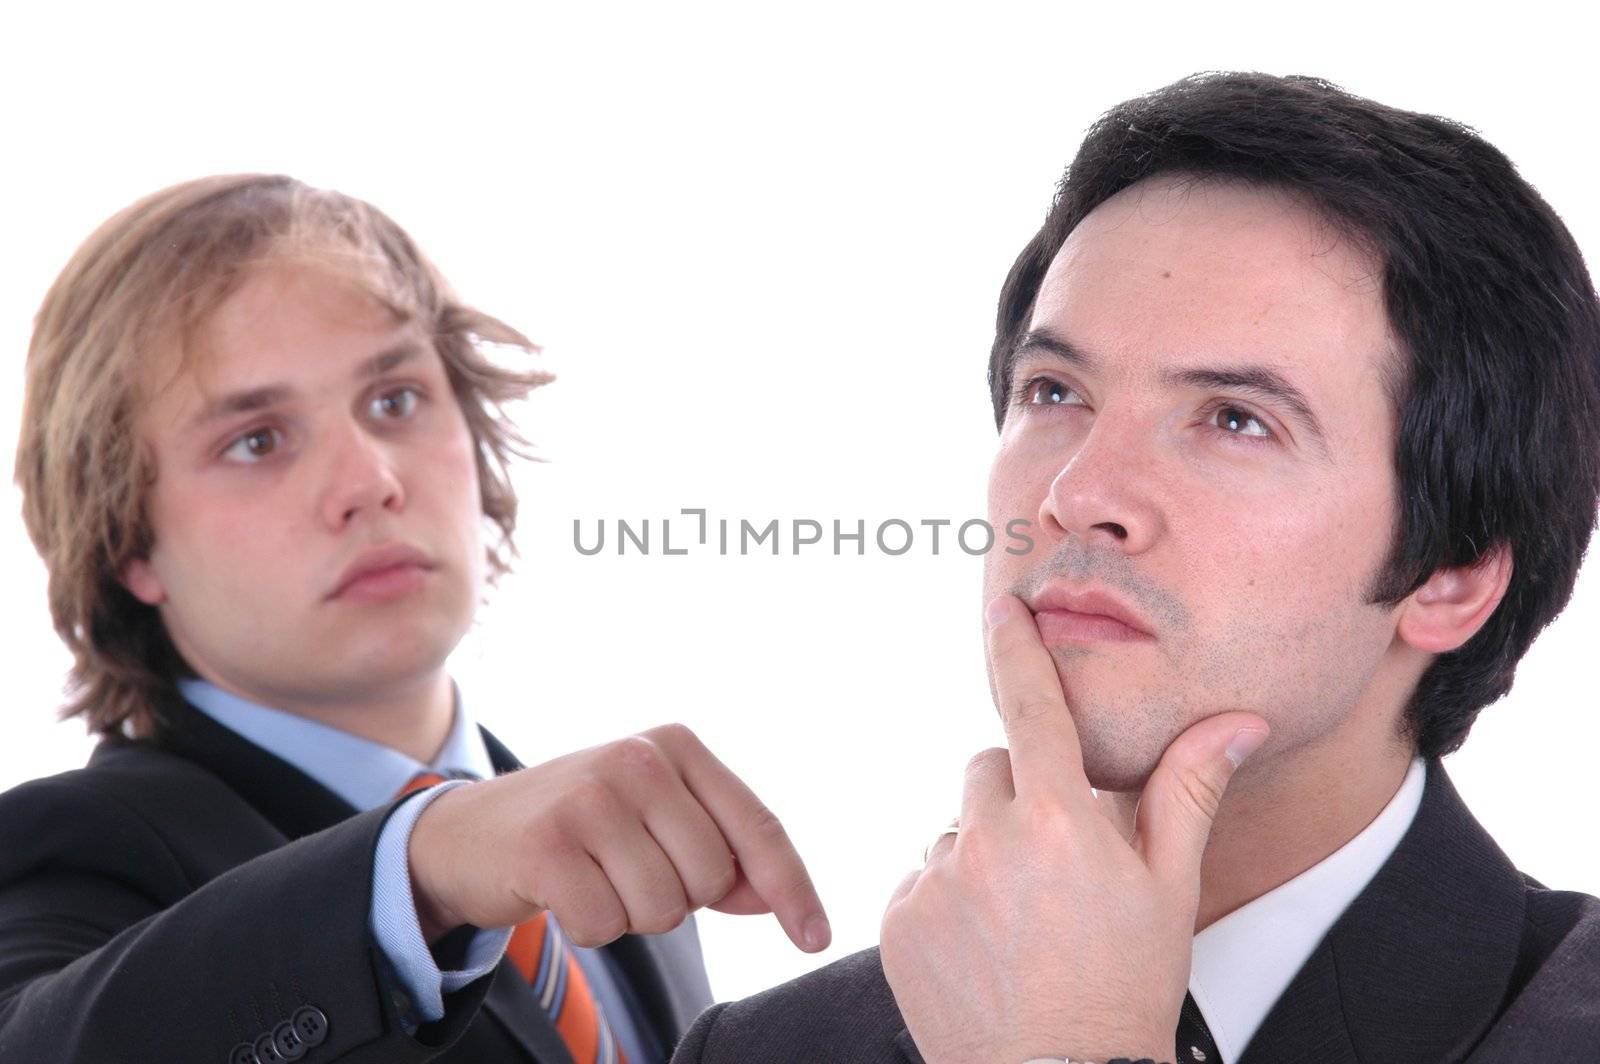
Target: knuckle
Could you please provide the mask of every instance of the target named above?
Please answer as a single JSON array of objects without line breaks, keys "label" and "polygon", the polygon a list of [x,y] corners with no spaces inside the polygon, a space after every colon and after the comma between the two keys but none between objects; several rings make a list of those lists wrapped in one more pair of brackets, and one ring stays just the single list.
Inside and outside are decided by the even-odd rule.
[{"label": "knuckle", "polygon": [[710,885],[711,901],[717,901],[731,893],[737,885],[739,880],[739,871],[731,853],[726,853]]},{"label": "knuckle", "polygon": [[957,873],[965,878],[985,879],[998,868],[1006,867],[1002,854],[997,854],[994,843],[989,834],[981,830],[968,831],[964,830],[958,844],[952,843],[949,849],[957,867]]},{"label": "knuckle", "polygon": [[931,871],[941,868],[948,860],[955,860],[959,863],[963,863],[964,852],[958,852],[958,848],[950,837],[940,838],[929,850],[925,864],[925,868]]},{"label": "knuckle", "polygon": [[1015,666],[1024,655],[1026,648],[1026,641],[1015,625],[1002,624],[991,628],[990,656],[997,663],[1004,665],[1008,668]]},{"label": "knuckle", "polygon": [[573,842],[565,831],[558,826],[541,823],[527,826],[515,837],[515,845],[510,848],[506,863],[507,873],[515,884],[535,886],[541,883],[542,874],[565,865],[573,851]]},{"label": "knuckle", "polygon": [[749,832],[764,843],[787,843],[787,834],[781,822],[775,813],[763,803],[757,802],[748,814],[747,823]]},{"label": "knuckle", "polygon": [[776,896],[789,904],[795,904],[814,895],[815,889],[809,877],[803,869],[796,868],[792,873],[783,877],[777,881]]},{"label": "knuckle", "polygon": [[688,726],[678,722],[671,722],[648,730],[644,734],[667,749],[681,749],[700,744],[697,736]]},{"label": "knuckle", "polygon": [[598,930],[597,934],[598,940],[596,945],[605,945],[622,936],[628,929],[628,922],[626,912],[618,908],[605,919],[597,921]]},{"label": "knuckle", "polygon": [[609,744],[606,749],[608,767],[625,778],[640,779],[656,779],[666,771],[666,756],[656,741],[646,735],[641,734],[628,737]]},{"label": "knuckle", "polygon": [[967,764],[965,772],[967,777],[979,776],[987,774],[1002,763],[1009,764],[1009,752],[1005,748],[993,747],[981,751],[970,758]]},{"label": "knuckle", "polygon": [[1226,783],[1214,774],[1206,771],[1179,773],[1179,796],[1185,806],[1192,812],[1207,818],[1213,818],[1220,806]]},{"label": "knuckle", "polygon": [[622,804],[611,783],[603,776],[589,775],[575,782],[567,793],[567,806],[577,819],[579,824],[610,823],[618,818]]},{"label": "knuckle", "polygon": [[673,930],[683,923],[688,914],[687,906],[680,904],[668,904],[659,906],[642,916],[634,928],[637,933],[646,934],[664,934]]},{"label": "knuckle", "polygon": [[693,908],[697,909],[716,902],[727,896],[734,889],[738,879],[737,870],[730,853],[715,868],[702,876],[696,877],[694,882],[689,885],[688,899]]},{"label": "knuckle", "polygon": [[880,922],[880,945],[896,949],[908,941],[915,941],[924,930],[919,924],[918,910],[914,907],[919,895],[917,889],[925,878],[926,871],[914,871],[902,878]]},{"label": "knuckle", "polygon": [[561,920],[561,925],[568,941],[573,945],[585,948],[595,948],[603,943],[589,933],[585,924],[577,920]]},{"label": "knuckle", "polygon": [[1013,698],[1009,715],[1014,722],[1028,724],[1047,719],[1058,711],[1059,701],[1034,687],[1018,692]]},{"label": "knuckle", "polygon": [[890,958],[897,955],[902,938],[905,906],[905,898],[900,898],[888,906],[882,918],[879,931],[880,947],[884,963],[888,964]]},{"label": "knuckle", "polygon": [[628,922],[626,913],[616,906],[592,907],[581,913],[570,922],[562,920],[562,929],[573,943],[581,947],[594,948],[608,944],[628,931]]},{"label": "knuckle", "polygon": [[1025,812],[1026,822],[1026,829],[1030,837],[1056,840],[1071,839],[1071,819],[1066,810],[1053,801],[1035,801],[1028,804]]}]

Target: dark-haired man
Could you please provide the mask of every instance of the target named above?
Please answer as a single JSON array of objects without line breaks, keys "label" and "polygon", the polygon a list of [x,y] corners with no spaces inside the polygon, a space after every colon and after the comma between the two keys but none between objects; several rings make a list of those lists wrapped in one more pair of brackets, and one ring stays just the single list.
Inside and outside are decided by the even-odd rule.
[{"label": "dark-haired man", "polygon": [[1508,690],[1517,660],[1567,600],[1595,521],[1600,463],[1600,310],[1580,254],[1560,221],[1496,150],[1454,123],[1380,106],[1310,79],[1215,74],[1186,80],[1112,110],[1093,128],[1067,173],[1051,213],[1006,280],[989,371],[1001,441],[990,476],[990,520],[1033,520],[1033,554],[990,553],[985,571],[987,662],[1010,749],[983,751],[969,765],[960,817],[895,893],[883,920],[881,947],[700,1018],[675,1057],[682,1064],[766,1060],[1015,1064],[1037,1060],[1179,1059],[1185,1063],[1588,1061],[1600,1043],[1600,901],[1548,889],[1517,872],[1460,802],[1438,759],[1461,744],[1478,710]]}]

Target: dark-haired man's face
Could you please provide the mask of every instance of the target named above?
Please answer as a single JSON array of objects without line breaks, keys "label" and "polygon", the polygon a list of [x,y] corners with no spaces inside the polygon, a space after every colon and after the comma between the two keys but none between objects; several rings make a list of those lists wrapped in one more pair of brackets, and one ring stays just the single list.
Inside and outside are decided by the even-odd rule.
[{"label": "dark-haired man's face", "polygon": [[[1395,638],[1396,611],[1366,603],[1366,593],[1386,556],[1396,523],[1395,418],[1383,381],[1393,354],[1377,265],[1289,195],[1231,184],[1156,179],[1136,185],[1102,205],[1074,230],[1048,271],[1011,369],[1012,391],[990,480],[989,515],[998,528],[1016,517],[1033,522],[1034,550],[1020,557],[998,549],[986,556],[985,597],[1011,591],[1028,602],[1054,658],[1082,742],[1089,779],[1100,788],[1132,790],[1145,779],[1169,743],[1191,723],[1229,708],[1258,712],[1272,724],[1272,738],[1257,761],[1301,751],[1392,741],[1394,713],[1426,661]],[[1134,627],[1084,616],[1108,605],[1083,596],[1097,591],[1120,603]]]}]

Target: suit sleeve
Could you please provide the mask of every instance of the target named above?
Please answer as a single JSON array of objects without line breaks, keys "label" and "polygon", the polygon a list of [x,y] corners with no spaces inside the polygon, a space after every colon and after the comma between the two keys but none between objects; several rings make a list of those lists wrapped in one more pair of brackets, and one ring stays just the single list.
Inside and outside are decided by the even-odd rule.
[{"label": "suit sleeve", "polygon": [[444,1018],[407,1035],[398,1015],[408,1004],[369,928],[374,848],[390,808],[372,811],[254,858],[196,886],[160,830],[114,796],[65,777],[25,784],[0,798],[0,1060],[95,1064],[117,1061],[252,1062],[241,1050],[265,1037],[285,1040],[303,1063],[404,1064],[432,1059],[451,1045],[474,1017],[491,980],[484,978],[446,997]]},{"label": "suit sleeve", "polygon": [[707,1049],[712,1031],[720,1014],[728,1005],[724,1002],[709,1007],[700,1014],[678,1045],[669,1064],[701,1064],[706,1058]]},{"label": "suit sleeve", "polygon": [[453,780],[414,794],[397,804],[378,837],[373,867],[370,925],[375,939],[401,989],[405,991],[413,1006],[414,1018],[402,1018],[407,1031],[413,1031],[420,1022],[436,1022],[444,1016],[443,994],[461,988],[494,970],[505,952],[515,928],[477,929],[467,942],[458,968],[443,971],[422,934],[411,885],[408,845],[413,828],[428,804],[447,790],[466,785],[466,780]]}]

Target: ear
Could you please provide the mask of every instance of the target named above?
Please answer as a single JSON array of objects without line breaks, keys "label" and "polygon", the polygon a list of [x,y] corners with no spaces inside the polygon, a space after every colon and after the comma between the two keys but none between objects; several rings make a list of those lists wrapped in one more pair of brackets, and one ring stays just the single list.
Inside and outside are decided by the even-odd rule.
[{"label": "ear", "polygon": [[1502,543],[1494,546],[1470,566],[1437,569],[1404,603],[1396,634],[1410,646],[1430,653],[1445,653],[1455,650],[1469,640],[1487,621],[1504,596],[1512,573],[1512,559],[1509,545]]},{"label": "ear", "polygon": [[165,589],[149,558],[140,556],[128,560],[118,572],[118,580],[135,598],[147,605],[158,606],[166,600]]}]

